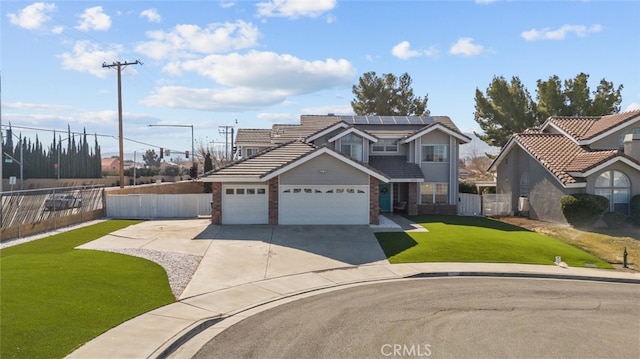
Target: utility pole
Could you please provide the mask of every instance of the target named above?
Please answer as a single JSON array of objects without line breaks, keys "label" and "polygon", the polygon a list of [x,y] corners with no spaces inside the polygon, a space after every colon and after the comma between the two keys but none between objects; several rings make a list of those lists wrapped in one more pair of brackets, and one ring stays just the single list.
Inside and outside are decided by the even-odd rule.
[{"label": "utility pole", "polygon": [[129,65],[135,65],[139,64],[142,65],[142,61],[137,60],[131,63],[126,61],[123,63],[119,62],[115,62],[110,65],[103,63],[101,67],[106,68],[116,67],[117,69],[118,102],[119,135],[119,176],[120,188],[124,188],[124,165],[123,142],[123,132],[122,109],[121,82],[121,69]]},{"label": "utility pole", "polygon": [[[228,125],[224,125],[226,126],[219,126],[219,133],[225,135],[225,156],[227,160],[229,159],[228,154],[229,156],[229,138],[228,136],[230,133],[231,137],[231,147],[233,147],[234,137],[234,125],[230,126]],[[233,154],[232,152],[231,159],[232,161],[233,159]],[[237,124],[237,120],[235,120],[235,124]]]}]

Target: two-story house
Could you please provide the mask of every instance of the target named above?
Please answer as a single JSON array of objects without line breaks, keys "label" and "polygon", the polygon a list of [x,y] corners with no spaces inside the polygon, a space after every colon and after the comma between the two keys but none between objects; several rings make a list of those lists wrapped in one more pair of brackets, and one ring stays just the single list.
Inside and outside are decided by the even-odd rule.
[{"label": "two-story house", "polygon": [[497,193],[511,194],[512,212],[527,215],[532,218],[557,222],[566,222],[561,209],[560,199],[566,194],[588,193],[608,197],[610,204],[609,211],[622,213],[628,215],[630,199],[635,195],[640,193],[640,109],[606,116],[582,117],[549,117],[540,128],[513,135],[489,168],[496,173]]},{"label": "two-story house", "polygon": [[433,213],[455,214],[458,197],[458,161],[459,145],[470,141],[448,117],[442,116],[301,116],[300,125],[275,125],[270,129],[239,129],[235,143],[243,158],[206,174],[201,180],[213,183],[212,223],[220,224],[377,224],[380,212],[392,212],[394,207],[411,215]]}]

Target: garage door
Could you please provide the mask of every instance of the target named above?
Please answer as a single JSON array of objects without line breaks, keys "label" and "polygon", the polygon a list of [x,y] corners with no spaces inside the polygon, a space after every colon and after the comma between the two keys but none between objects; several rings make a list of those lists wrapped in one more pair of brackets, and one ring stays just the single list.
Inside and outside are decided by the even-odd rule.
[{"label": "garage door", "polygon": [[245,185],[241,186],[225,185],[222,190],[222,224],[268,224],[268,203],[267,186],[257,186]]},{"label": "garage door", "polygon": [[301,186],[281,185],[279,191],[279,224],[369,224],[369,187],[365,185],[355,186]]}]

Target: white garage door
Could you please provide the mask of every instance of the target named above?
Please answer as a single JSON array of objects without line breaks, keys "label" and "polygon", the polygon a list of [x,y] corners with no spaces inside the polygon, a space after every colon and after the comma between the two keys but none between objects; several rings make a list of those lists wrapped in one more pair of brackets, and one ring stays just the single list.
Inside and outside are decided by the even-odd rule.
[{"label": "white garage door", "polygon": [[259,186],[243,185],[241,186],[227,185],[222,187],[222,224],[268,224],[268,203],[267,186]]},{"label": "white garage door", "polygon": [[279,224],[369,224],[369,187],[365,185],[355,186],[330,186],[326,185],[308,186],[281,185],[279,189]]}]

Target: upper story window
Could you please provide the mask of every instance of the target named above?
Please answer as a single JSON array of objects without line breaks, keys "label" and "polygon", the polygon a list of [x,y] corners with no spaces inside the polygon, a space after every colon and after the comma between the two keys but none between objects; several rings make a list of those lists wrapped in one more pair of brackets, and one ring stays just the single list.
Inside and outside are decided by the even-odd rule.
[{"label": "upper story window", "polygon": [[253,156],[259,152],[259,148],[246,148],[245,151],[245,157],[249,157]]},{"label": "upper story window", "polygon": [[390,152],[394,152],[394,153],[398,151],[398,140],[396,139],[380,139],[378,142],[373,144],[372,147],[372,152],[379,153]]},{"label": "upper story window", "polygon": [[422,145],[422,162],[431,162],[448,163],[449,159],[448,152],[449,146],[441,144],[442,145]]},{"label": "upper story window", "polygon": [[359,161],[363,161],[363,139],[356,135],[352,134],[348,134],[340,138],[340,152],[345,155]]}]

